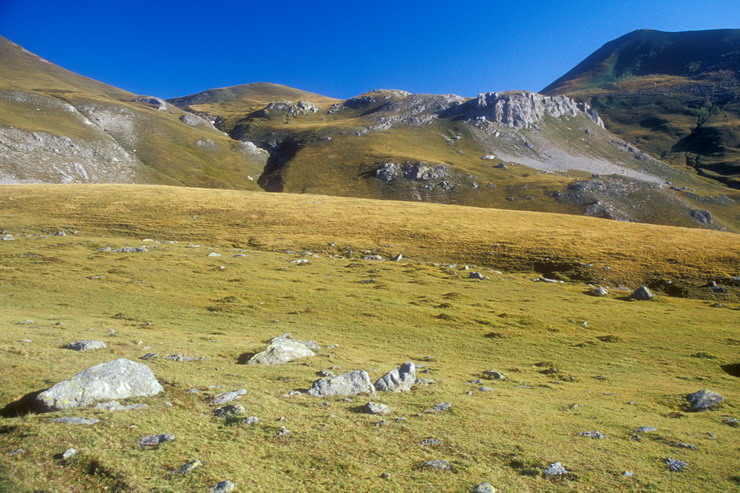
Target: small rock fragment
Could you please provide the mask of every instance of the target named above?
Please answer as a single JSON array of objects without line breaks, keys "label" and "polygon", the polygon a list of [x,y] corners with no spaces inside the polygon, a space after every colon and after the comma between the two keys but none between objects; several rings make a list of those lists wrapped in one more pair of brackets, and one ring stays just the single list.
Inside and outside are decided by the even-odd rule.
[{"label": "small rock fragment", "polygon": [[228,481],[223,481],[214,486],[210,489],[210,493],[225,493],[230,491],[234,491],[236,489],[236,485],[232,482],[227,480]]},{"label": "small rock fragment", "polygon": [[605,434],[598,431],[587,431],[585,432],[580,432],[579,431],[578,436],[596,439],[602,439],[607,438]]},{"label": "small rock fragment", "polygon": [[63,348],[78,351],[83,351],[108,348],[107,346],[103,341],[87,340],[82,341],[78,341],[70,343],[64,346]]},{"label": "small rock fragment", "polygon": [[544,471],[544,475],[548,477],[552,477],[556,476],[565,475],[569,473],[564,466],[560,462],[556,462],[548,465],[548,466]]},{"label": "small rock fragment", "polygon": [[677,459],[670,458],[666,458],[664,461],[668,469],[673,472],[681,472],[689,465],[685,462]]},{"label": "small rock fragment", "polygon": [[409,391],[416,381],[416,368],[413,362],[407,361],[395,369],[389,372],[376,381],[374,386],[377,391],[391,391],[398,392]]},{"label": "small rock fragment", "polygon": [[110,401],[108,402],[102,402],[97,404],[94,408],[111,412],[116,411],[123,411],[143,409],[148,407],[148,405],[140,403],[125,405],[117,401]]},{"label": "small rock fragment", "polygon": [[436,459],[438,460],[426,461],[422,462],[421,467],[426,468],[441,470],[451,470],[451,465],[447,460],[441,459]]},{"label": "small rock fragment", "polygon": [[156,448],[160,445],[174,440],[177,438],[173,435],[164,433],[166,434],[158,434],[148,435],[141,438],[138,443],[141,448]]},{"label": "small rock fragment", "polygon": [[588,291],[587,294],[591,296],[599,297],[603,297],[608,295],[608,291],[606,288],[602,287],[597,287]]},{"label": "small rock fragment", "polygon": [[419,444],[419,445],[424,446],[430,446],[439,445],[443,442],[435,438],[429,438],[422,440]]},{"label": "small rock fragment", "polygon": [[260,422],[259,418],[255,416],[249,416],[241,421],[242,424],[248,425],[255,424]]},{"label": "small rock fragment", "polygon": [[447,411],[452,407],[452,403],[438,403],[425,411],[425,412],[430,413],[439,413]]},{"label": "small rock fragment", "polygon": [[489,483],[488,482],[477,485],[473,488],[472,493],[496,493],[496,489]]},{"label": "small rock fragment", "polygon": [[386,415],[391,413],[391,409],[387,405],[380,403],[370,401],[366,405],[362,407],[362,412],[367,414],[380,415]]},{"label": "small rock fragment", "polygon": [[234,391],[222,393],[215,396],[211,402],[212,405],[220,405],[225,404],[234,400],[238,399],[247,393],[247,389],[239,389]]},{"label": "small rock fragment", "polygon": [[652,292],[645,286],[641,286],[641,287],[632,292],[632,293],[629,297],[635,300],[651,300],[654,296]]},{"label": "small rock fragment", "polygon": [[230,417],[245,413],[245,408],[239,404],[229,404],[215,409],[212,412],[215,417]]},{"label": "small rock fragment", "polygon": [[292,434],[292,432],[285,427],[281,425],[280,429],[277,434],[278,437],[284,437],[291,436]]},{"label": "small rock fragment", "polygon": [[69,448],[63,452],[60,457],[64,460],[67,460],[71,458],[77,454],[77,450],[73,448]]},{"label": "small rock fragment", "polygon": [[202,465],[202,462],[197,459],[192,461],[188,462],[173,472],[175,474],[186,474],[194,470]]},{"label": "small rock fragment", "polygon": [[707,389],[703,389],[686,396],[686,400],[691,404],[689,411],[695,412],[709,409],[719,404],[724,401],[723,397],[718,393]]},{"label": "small rock fragment", "polygon": [[655,432],[658,430],[654,427],[650,426],[642,426],[637,429],[636,432],[639,433]]}]

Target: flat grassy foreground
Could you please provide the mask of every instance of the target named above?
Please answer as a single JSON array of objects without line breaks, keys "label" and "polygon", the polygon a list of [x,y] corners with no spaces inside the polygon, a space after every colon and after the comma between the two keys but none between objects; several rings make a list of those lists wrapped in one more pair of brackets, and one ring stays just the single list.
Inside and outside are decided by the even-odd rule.
[{"label": "flat grassy foreground", "polygon": [[[611,284],[635,288],[643,278],[681,276],[694,282],[737,275],[738,235],[555,215],[325,197],[127,186],[2,186],[0,224],[16,240],[0,242],[0,407],[97,364],[123,357],[137,361],[148,352],[162,355],[146,362],[166,389],[158,396],[131,401],[149,404],[147,409],[113,412],[84,409],[0,419],[0,491],[205,491],[220,481],[232,480],[240,491],[471,491],[476,484],[489,482],[502,492],[583,491],[730,491],[739,482],[738,430],[723,421],[739,416],[738,355],[738,306],[732,290],[719,300],[658,296],[650,302],[626,301],[627,292],[612,289],[606,298],[587,297],[585,283],[534,283],[545,259],[587,263]],[[418,376],[436,381],[407,393],[324,399],[286,393],[309,388],[320,370],[368,370],[373,381],[407,359],[426,366]],[[263,367],[240,364],[245,355],[263,349],[266,340],[286,332],[322,345],[316,357],[284,365]],[[261,423],[249,426],[212,416],[211,395],[241,388],[249,390],[238,402]],[[721,393],[727,401],[714,410],[691,414],[684,407],[684,396],[704,387]],[[140,450],[137,439],[153,433],[172,433],[178,438],[154,450]],[[81,353],[61,348],[66,342],[102,339],[109,348]],[[394,413],[385,417],[360,414],[356,409],[371,399],[389,405]],[[556,481],[542,478],[542,469],[558,461],[573,473]],[[96,417],[101,421],[93,426],[48,423],[59,416]],[[386,256],[403,252],[408,258],[399,262],[362,260],[365,251]],[[439,458],[451,462],[451,471],[425,470],[420,463]],[[147,246],[141,254],[98,251],[106,247]],[[669,472],[663,461],[670,457],[689,463],[683,472]],[[185,475],[169,473],[196,458],[204,465]],[[432,414],[424,411],[440,401],[453,404],[448,413]],[[162,357],[177,353],[206,359],[178,363]],[[490,278],[482,281],[468,279],[467,263]],[[509,380],[485,380],[484,370],[502,371]],[[79,453],[67,462],[54,457],[72,446]],[[601,440],[577,436],[594,429],[607,435]],[[485,392],[469,381],[479,378],[493,391]],[[654,433],[635,434],[640,426],[655,426]],[[426,438],[438,438],[439,445],[419,445]],[[695,450],[675,446],[677,442],[696,446]],[[277,436],[282,425],[293,434]]]}]

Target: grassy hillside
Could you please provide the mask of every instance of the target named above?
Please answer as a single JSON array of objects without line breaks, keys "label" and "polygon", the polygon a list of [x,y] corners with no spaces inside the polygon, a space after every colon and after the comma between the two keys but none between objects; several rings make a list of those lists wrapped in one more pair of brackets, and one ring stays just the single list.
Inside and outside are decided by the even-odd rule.
[{"label": "grassy hillside", "polygon": [[0,181],[23,182],[56,182],[60,181],[145,183],[259,190],[255,182],[264,167],[265,157],[243,152],[237,144],[205,121],[196,126],[187,125],[179,118],[187,114],[171,104],[162,112],[149,103],[136,101],[136,95],[73,73],[40,58],[0,36],[0,127],[6,147],[0,157]]},{"label": "grassy hillside", "polygon": [[[317,196],[155,187],[81,185],[77,186],[5,186],[0,197],[0,224],[15,240],[2,242],[0,342],[4,372],[0,380],[0,406],[68,377],[94,364],[124,357],[136,360],[150,351],[162,355],[146,362],[165,387],[164,395],[134,401],[149,404],[147,409],[109,413],[85,409],[0,419],[0,489],[11,491],[202,491],[225,479],[235,482],[239,491],[468,491],[485,480],[503,492],[608,491],[728,491],[738,483],[737,430],[722,421],[738,414],[739,391],[728,365],[737,362],[737,305],[733,287],[719,309],[710,301],[660,296],[649,302],[629,302],[619,290],[602,299],[585,296],[582,283],[532,283],[535,272],[514,272],[507,269],[532,269],[537,260],[579,259],[611,279],[633,279],[651,275],[723,280],[737,268],[738,242],[734,234],[605,221],[579,217]],[[367,370],[374,379],[406,360],[416,361],[436,383],[402,394],[342,398],[284,397],[290,390],[308,388],[319,370]],[[317,357],[286,365],[262,367],[239,364],[245,354],[260,350],[267,339],[286,332],[321,343]],[[262,422],[251,426],[214,417],[208,401],[213,394],[241,388],[249,390],[238,402]],[[705,387],[720,392],[727,401],[717,410],[691,414],[683,409],[683,395]],[[82,339],[104,339],[109,349],[80,353],[60,348],[64,343]],[[150,433],[172,433],[177,439],[154,450],[140,450],[137,439]],[[356,412],[369,399],[385,403],[394,411],[386,418]],[[91,427],[48,423],[59,416],[97,417],[101,421]],[[573,473],[553,481],[542,477],[542,469],[556,460]],[[362,260],[363,251],[385,255],[402,251],[408,257],[400,262]],[[662,461],[669,456],[689,463],[684,473],[669,472]],[[502,371],[509,379],[470,384],[487,370]],[[129,254],[99,251],[103,247],[146,246],[149,251]],[[424,470],[422,461],[449,460],[452,471]],[[490,280],[472,281],[462,266],[475,263]],[[204,465],[185,475],[169,473],[195,458]],[[175,352],[207,359],[176,363],[162,357]],[[440,401],[453,404],[447,413],[433,414],[424,411]],[[54,457],[71,446],[79,452],[67,462]],[[594,429],[608,435],[601,441],[576,434]],[[654,426],[658,432],[636,434],[639,426]],[[426,438],[437,438],[439,445],[419,445]],[[688,443],[697,449],[676,448],[675,443]],[[277,437],[281,425],[293,434]],[[68,236],[49,236],[62,228]]]},{"label": "grassy hillside", "polygon": [[547,94],[564,94],[590,102],[603,118],[608,129],[654,156],[670,162],[680,169],[690,169],[736,188],[740,185],[740,107],[738,103],[738,71],[740,63],[737,47],[740,40],[740,29],[669,33],[649,30],[638,30],[608,43],[542,91]]}]

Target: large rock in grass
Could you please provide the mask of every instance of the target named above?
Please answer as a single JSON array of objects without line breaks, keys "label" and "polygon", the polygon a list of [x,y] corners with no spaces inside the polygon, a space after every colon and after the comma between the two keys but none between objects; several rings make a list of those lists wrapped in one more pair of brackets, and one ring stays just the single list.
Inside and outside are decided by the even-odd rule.
[{"label": "large rock in grass", "polygon": [[368,373],[364,371],[354,371],[331,378],[323,378],[314,382],[311,389],[309,389],[308,394],[314,396],[319,396],[323,397],[330,396],[350,396],[365,393],[374,393],[374,389],[371,383]]},{"label": "large rock in grass", "polygon": [[87,406],[99,401],[104,401],[156,395],[164,390],[146,365],[122,358],[107,363],[103,363],[92,367],[76,375],[70,379],[63,381],[40,393],[34,398],[40,411],[45,412]]},{"label": "large rock in grass", "polygon": [[725,400],[719,393],[707,389],[703,389],[688,395],[686,398],[690,405],[689,411],[695,412],[709,409],[719,404]]},{"label": "large rock in grass", "polygon": [[396,392],[409,391],[416,381],[416,370],[413,362],[407,361],[397,368],[387,373],[377,380],[374,385],[376,390],[381,391],[392,391]]},{"label": "large rock in grass", "polygon": [[265,350],[255,355],[249,359],[248,364],[255,364],[270,365],[286,363],[297,359],[315,356],[315,353],[303,344],[286,338],[280,338],[271,343]]}]

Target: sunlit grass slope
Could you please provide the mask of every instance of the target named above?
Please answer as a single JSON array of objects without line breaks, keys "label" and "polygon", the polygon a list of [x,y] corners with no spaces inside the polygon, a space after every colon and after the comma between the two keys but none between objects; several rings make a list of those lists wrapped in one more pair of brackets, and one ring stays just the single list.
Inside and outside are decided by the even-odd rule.
[{"label": "sunlit grass slope", "polygon": [[[166,389],[162,395],[142,400],[148,409],[110,413],[85,409],[0,419],[0,491],[204,491],[222,480],[234,481],[239,491],[467,492],[486,480],[503,492],[608,491],[730,491],[738,482],[737,430],[722,422],[738,413],[738,379],[722,369],[738,360],[737,303],[668,297],[660,295],[651,302],[629,302],[618,290],[603,299],[586,296],[584,283],[533,283],[531,268],[546,260],[595,264],[585,272],[636,283],[641,276],[719,278],[737,268],[738,236],[716,232],[611,222],[580,217],[302,195],[253,193],[160,187],[88,186],[8,186],[0,188],[0,227],[16,239],[0,243],[0,407],[96,364],[122,357],[137,360],[149,351],[162,355],[146,362]],[[308,388],[319,370],[367,370],[373,380],[407,359],[426,366],[419,376],[437,381],[404,394],[379,394],[371,399],[390,405],[393,413],[385,419],[356,412],[371,397],[340,398],[282,397],[291,390]],[[321,343],[317,356],[302,362],[266,367],[239,364],[243,354],[260,350],[267,339],[286,332]],[[249,390],[238,402],[261,424],[248,426],[213,417],[207,400],[216,393],[242,388]],[[717,410],[686,413],[682,396],[705,387],[721,393],[727,401]],[[140,450],[136,440],[151,433],[172,433],[177,439],[155,450]],[[64,343],[84,339],[104,340],[109,348],[82,354],[60,348]],[[90,427],[48,423],[59,416],[96,417],[102,421]],[[573,473],[564,479],[546,480],[541,470],[556,460]],[[399,262],[362,260],[365,251],[385,255],[401,252],[408,256]],[[478,391],[485,369],[503,372],[509,380],[484,382],[492,391]],[[452,471],[425,470],[419,464],[436,458],[450,461]],[[689,463],[684,473],[670,473],[662,461],[669,456]],[[146,246],[148,251],[129,254],[99,251],[103,247]],[[169,473],[195,458],[204,465],[187,475]],[[161,358],[174,352],[207,359],[178,363]],[[446,414],[430,414],[423,411],[440,401],[453,404]],[[470,280],[463,264],[472,264],[490,280]],[[601,441],[576,435],[592,429],[608,435]],[[54,457],[71,446],[79,453],[65,462]],[[655,426],[659,431],[634,437],[639,426]],[[426,438],[437,438],[439,445],[420,446]],[[694,444],[696,450],[677,448],[674,443]],[[293,436],[277,437],[281,425]],[[68,236],[49,235],[64,228]]]}]

